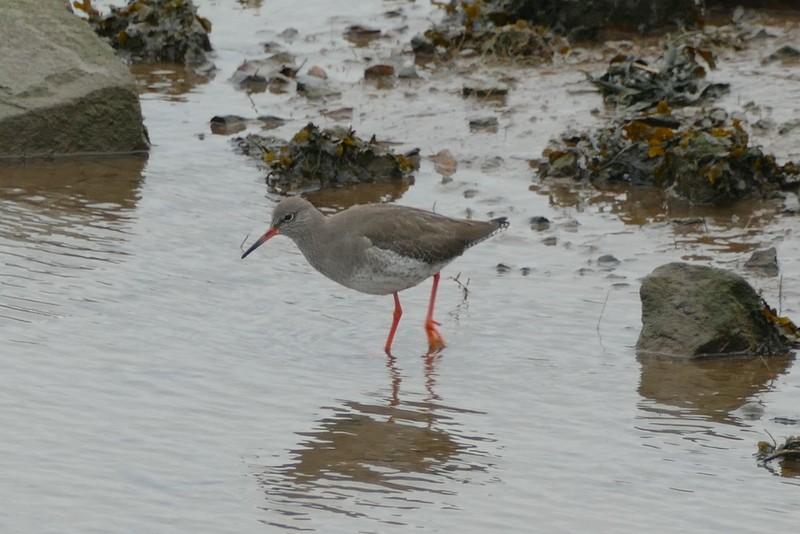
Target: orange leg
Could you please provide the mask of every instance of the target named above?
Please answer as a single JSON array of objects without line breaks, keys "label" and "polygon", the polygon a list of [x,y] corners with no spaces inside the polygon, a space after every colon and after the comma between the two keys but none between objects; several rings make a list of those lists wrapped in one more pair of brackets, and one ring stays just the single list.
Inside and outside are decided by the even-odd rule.
[{"label": "orange leg", "polygon": [[390,352],[394,336],[396,332],[400,319],[402,315],[402,310],[397,292],[393,292],[395,306],[393,316],[393,322],[391,326],[389,334],[386,341],[385,347],[385,351],[387,355],[391,356],[391,352]]},{"label": "orange leg", "polygon": [[433,283],[428,312],[425,323],[425,329],[427,334],[429,346],[429,350],[428,354],[435,354],[442,350],[446,345],[444,339],[436,327],[439,323],[433,320],[433,313],[440,274],[437,272],[433,277]]}]

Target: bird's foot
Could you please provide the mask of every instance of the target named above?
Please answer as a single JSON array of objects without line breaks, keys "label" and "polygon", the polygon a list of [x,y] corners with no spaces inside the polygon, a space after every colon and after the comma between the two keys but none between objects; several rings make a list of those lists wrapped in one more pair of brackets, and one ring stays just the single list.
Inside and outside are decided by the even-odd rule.
[{"label": "bird's foot", "polygon": [[441,323],[431,320],[425,323],[425,328],[428,339],[429,348],[428,355],[436,354],[445,348],[446,344],[444,339],[436,327]]}]

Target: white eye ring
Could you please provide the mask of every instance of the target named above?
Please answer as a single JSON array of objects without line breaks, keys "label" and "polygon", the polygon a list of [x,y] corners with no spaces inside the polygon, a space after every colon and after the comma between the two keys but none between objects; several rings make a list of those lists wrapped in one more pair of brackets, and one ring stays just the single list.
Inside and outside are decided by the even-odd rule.
[{"label": "white eye ring", "polygon": [[294,213],[288,213],[283,217],[283,221],[286,222],[291,222],[294,218]]}]

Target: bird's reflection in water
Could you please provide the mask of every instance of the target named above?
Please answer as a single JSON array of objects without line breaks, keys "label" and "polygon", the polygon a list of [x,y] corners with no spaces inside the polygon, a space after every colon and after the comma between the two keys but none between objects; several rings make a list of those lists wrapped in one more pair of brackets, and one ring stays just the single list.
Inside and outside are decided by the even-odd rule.
[{"label": "bird's reflection in water", "polygon": [[369,517],[381,521],[379,511],[412,509],[436,504],[444,496],[453,495],[461,483],[474,481],[474,473],[486,472],[492,464],[492,457],[480,447],[493,439],[465,435],[456,419],[460,415],[483,413],[445,406],[435,391],[438,355],[425,357],[425,393],[400,393],[403,376],[394,357],[387,358],[389,390],[376,396],[377,402],[346,401],[337,406],[324,408],[331,413],[319,421],[315,430],[298,434],[305,438],[290,453],[292,460],[287,464],[259,473],[257,477],[267,495],[266,511],[271,513],[267,523],[284,528],[298,528],[289,521],[304,520],[316,510],[324,510],[352,517]]}]

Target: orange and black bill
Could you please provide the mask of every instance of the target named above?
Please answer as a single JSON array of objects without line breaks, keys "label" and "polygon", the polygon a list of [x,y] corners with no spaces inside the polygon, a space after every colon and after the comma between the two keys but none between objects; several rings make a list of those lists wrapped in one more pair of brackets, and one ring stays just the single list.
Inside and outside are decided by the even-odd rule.
[{"label": "orange and black bill", "polygon": [[274,228],[271,228],[261,237],[249,248],[245,251],[241,257],[243,259],[269,239],[278,234],[278,230]]}]

